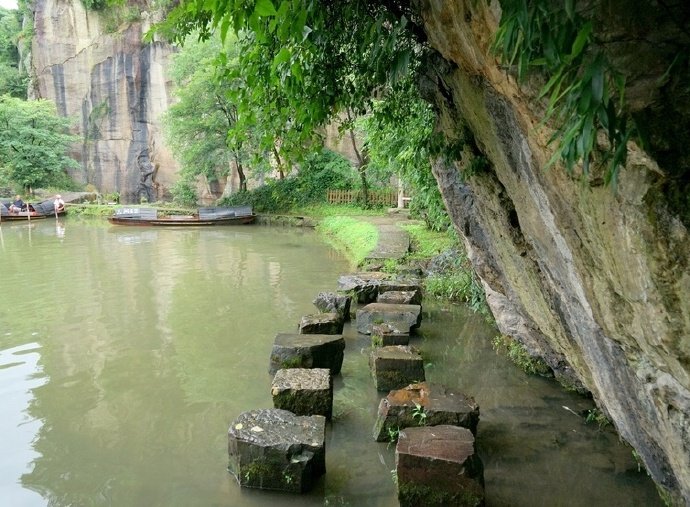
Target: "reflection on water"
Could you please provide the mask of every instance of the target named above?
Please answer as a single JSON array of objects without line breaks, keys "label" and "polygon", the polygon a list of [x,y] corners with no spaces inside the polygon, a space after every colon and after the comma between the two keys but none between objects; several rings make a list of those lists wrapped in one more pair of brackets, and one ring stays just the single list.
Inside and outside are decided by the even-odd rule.
[{"label": "reflection on water", "polygon": [[[275,334],[295,330],[300,316],[316,311],[310,302],[320,290],[334,290],[338,275],[347,271],[346,262],[307,231],[252,227],[154,229],[105,226],[102,222],[82,223],[66,220],[60,233],[54,223],[0,226],[0,279],[11,296],[0,303],[0,387],[2,391],[0,497],[12,499],[10,505],[96,506],[163,505],[272,506],[339,505],[388,507],[398,505],[390,472],[394,467],[394,447],[373,442],[371,432],[380,395],[374,390],[367,367],[369,339],[346,327],[347,348],[342,374],[335,379],[334,420],[327,433],[327,475],[310,494],[301,496],[242,490],[227,472],[227,426],[241,411],[271,406],[268,359]],[[612,434],[588,425],[576,414],[592,405],[587,400],[564,392],[549,380],[527,377],[490,350],[491,331],[482,321],[462,309],[426,303],[421,335],[412,340],[424,351],[429,380],[448,384],[475,396],[481,407],[478,447],[486,468],[487,505],[654,505],[659,502],[647,476],[638,472],[631,454]]]}]

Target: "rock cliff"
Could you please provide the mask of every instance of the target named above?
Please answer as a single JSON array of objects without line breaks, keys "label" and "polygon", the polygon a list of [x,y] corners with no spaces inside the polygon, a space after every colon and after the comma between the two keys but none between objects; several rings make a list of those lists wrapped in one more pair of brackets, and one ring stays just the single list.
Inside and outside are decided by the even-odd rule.
[{"label": "rock cliff", "polygon": [[83,139],[81,146],[75,147],[74,157],[81,163],[81,169],[71,175],[78,181],[93,184],[101,193],[119,192],[123,202],[138,202],[143,198],[152,201],[165,196],[178,168],[163,140],[159,118],[171,102],[171,83],[165,75],[168,59],[174,50],[170,45],[160,42],[145,44],[141,40],[151,23],[146,4],[124,7],[119,18],[117,12],[101,13],[85,10],[80,0],[35,0],[32,7],[34,32],[31,52],[32,96],[55,101],[60,114],[75,117],[76,130]]},{"label": "rock cliff", "polygon": [[[615,190],[594,179],[584,183],[558,167],[543,169],[554,151],[546,142],[551,132],[539,128],[542,110],[527,86],[519,87],[488,49],[501,16],[496,2],[445,2],[441,0],[418,1],[425,31],[435,54],[422,87],[439,111],[438,127],[452,140],[462,136],[466,147],[463,161],[434,163],[434,172],[455,225],[466,242],[471,259],[482,280],[500,331],[521,341],[533,355],[542,356],[564,384],[591,392],[600,407],[610,416],[621,436],[635,448],[651,475],[675,504],[690,504],[690,274],[688,267],[690,244],[687,229],[670,208],[662,190],[669,180],[669,170],[630,144],[629,161]],[[468,171],[467,160],[474,156],[487,157],[490,168],[479,172]],[[649,92],[646,104],[638,104],[644,94],[637,94],[637,108],[648,109],[655,96]]]}]

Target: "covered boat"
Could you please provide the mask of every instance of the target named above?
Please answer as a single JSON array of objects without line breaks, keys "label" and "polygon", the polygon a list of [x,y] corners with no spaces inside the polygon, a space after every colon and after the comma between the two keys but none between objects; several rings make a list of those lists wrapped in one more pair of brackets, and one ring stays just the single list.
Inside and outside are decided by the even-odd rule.
[{"label": "covered boat", "polygon": [[199,208],[196,213],[187,215],[168,214],[153,208],[118,208],[112,216],[108,218],[109,222],[116,225],[163,226],[185,226],[236,225],[249,224],[255,221],[256,217],[251,206],[236,206],[234,207],[209,207]]},{"label": "covered boat", "polygon": [[[56,214],[52,199],[48,199],[37,203],[27,203],[25,210],[18,212],[11,212],[9,209],[11,203],[8,201],[4,201],[0,202],[0,222],[5,221],[23,221],[55,217]],[[65,214],[65,210],[63,209],[57,212],[57,216],[62,216]]]}]

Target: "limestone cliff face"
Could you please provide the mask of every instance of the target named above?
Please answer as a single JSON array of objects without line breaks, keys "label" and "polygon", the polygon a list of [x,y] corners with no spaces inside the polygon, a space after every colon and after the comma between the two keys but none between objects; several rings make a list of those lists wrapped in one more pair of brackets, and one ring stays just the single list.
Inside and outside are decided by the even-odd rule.
[{"label": "limestone cliff face", "polygon": [[142,197],[151,201],[165,196],[178,168],[163,141],[160,126],[160,116],[169,106],[171,99],[171,83],[165,75],[168,60],[173,51],[169,45],[159,42],[144,44],[141,38],[150,25],[145,5],[140,7],[141,20],[122,23],[117,27],[98,13],[85,10],[80,0],[35,0],[33,4],[33,21],[35,33],[32,46],[31,63],[34,80],[31,92],[34,97],[50,99],[56,102],[59,113],[76,118],[76,129],[83,139],[81,146],[75,148],[74,157],[81,162],[81,169],[72,175],[76,180],[94,185],[103,193],[119,191],[123,202],[138,202]]},{"label": "limestone cliff face", "polygon": [[483,281],[489,302],[501,331],[520,340],[534,354],[545,358],[561,382],[591,391],[600,407],[608,413],[622,437],[634,446],[653,478],[680,504],[690,504],[690,276],[688,265],[690,246],[687,228],[669,210],[660,191],[667,182],[667,170],[630,145],[629,165],[622,171],[616,192],[593,180],[584,185],[559,168],[543,169],[553,150],[544,142],[550,134],[537,128],[541,117],[535,100],[500,68],[488,49],[500,15],[495,2],[445,2],[441,0],[418,1],[427,37],[437,53],[423,87],[439,109],[439,126],[450,138],[466,127],[473,135],[465,150],[484,153],[492,167],[474,176],[463,170],[463,162],[435,163],[434,172],[457,229],[465,239],[473,263]]}]

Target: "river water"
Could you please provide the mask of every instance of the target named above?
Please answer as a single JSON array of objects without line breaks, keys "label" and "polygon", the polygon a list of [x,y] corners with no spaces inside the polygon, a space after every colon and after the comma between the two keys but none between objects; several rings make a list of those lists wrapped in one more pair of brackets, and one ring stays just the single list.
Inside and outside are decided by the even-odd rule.
[{"label": "river water", "polygon": [[[311,493],[299,496],[241,489],[227,471],[227,426],[243,411],[271,406],[268,359],[275,334],[294,331],[302,315],[316,312],[311,302],[319,291],[335,290],[338,276],[349,271],[348,263],[309,230],[253,226],[166,229],[113,227],[102,221],[63,220],[0,225],[0,279],[3,292],[0,315],[0,506],[355,506],[395,506],[394,447],[372,441],[371,432],[380,395],[375,391],[367,369],[368,339],[346,326],[346,352],[342,374],[335,379],[334,418],[327,431],[327,474]],[[592,407],[591,401],[564,391],[552,381],[525,375],[490,347],[494,330],[464,308],[426,302],[420,334],[412,342],[425,352],[428,380],[455,387],[475,397],[481,408],[477,447],[484,462],[488,506],[648,506],[660,504],[653,485],[612,431],[588,424],[576,413]]]}]

